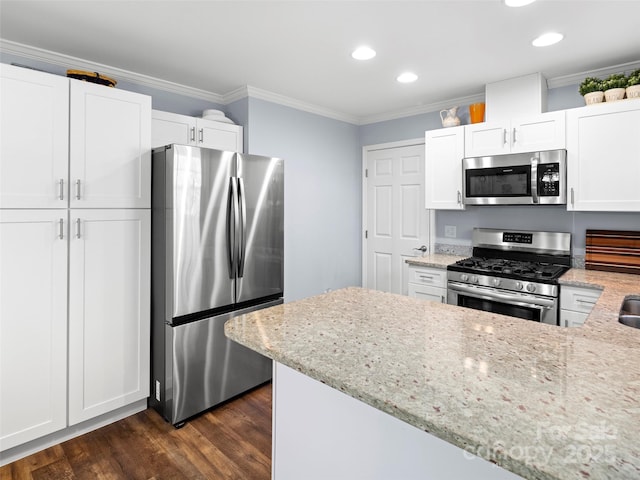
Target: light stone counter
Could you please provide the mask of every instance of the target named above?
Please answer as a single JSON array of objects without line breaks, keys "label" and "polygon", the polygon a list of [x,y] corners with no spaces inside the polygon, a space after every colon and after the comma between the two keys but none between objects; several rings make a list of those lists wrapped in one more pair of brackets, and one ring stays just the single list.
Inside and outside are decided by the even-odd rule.
[{"label": "light stone counter", "polygon": [[523,477],[533,479],[640,479],[640,331],[617,323],[617,314],[624,295],[640,293],[639,276],[572,270],[563,276],[561,284],[603,287],[603,292],[583,328],[561,328],[484,312],[358,288],[349,288],[237,317],[224,326],[227,336],[269,357],[459,447],[495,463]]},{"label": "light stone counter", "polygon": [[454,263],[459,260],[466,258],[467,257],[445,254],[430,254],[422,256],[408,258],[405,262],[410,265],[446,269],[447,265]]}]

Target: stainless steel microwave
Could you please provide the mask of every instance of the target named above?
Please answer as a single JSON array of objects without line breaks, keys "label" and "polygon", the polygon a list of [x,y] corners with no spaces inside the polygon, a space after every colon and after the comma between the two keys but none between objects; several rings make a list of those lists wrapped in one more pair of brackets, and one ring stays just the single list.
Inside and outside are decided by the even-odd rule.
[{"label": "stainless steel microwave", "polygon": [[547,151],[468,158],[463,159],[463,202],[468,205],[535,205],[566,204],[566,150]]}]

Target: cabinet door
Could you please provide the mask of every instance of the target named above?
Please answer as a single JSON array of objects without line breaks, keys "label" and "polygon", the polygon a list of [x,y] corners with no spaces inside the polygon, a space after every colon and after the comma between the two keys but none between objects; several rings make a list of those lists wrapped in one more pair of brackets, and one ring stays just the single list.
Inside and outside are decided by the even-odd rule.
[{"label": "cabinet door", "polygon": [[63,208],[67,207],[68,177],[68,122],[69,82],[67,78],[0,63],[0,145],[0,208]]},{"label": "cabinet door", "polygon": [[465,209],[462,200],[462,160],[465,155],[464,144],[464,126],[429,131],[425,133],[425,207],[431,209]]},{"label": "cabinet door", "polygon": [[147,397],[149,393],[150,319],[150,210],[71,210],[69,299],[69,426]]},{"label": "cabinet door", "polygon": [[493,122],[491,123],[481,123],[464,126],[465,133],[464,150],[465,157],[474,157],[496,155],[510,153],[511,149],[510,142],[510,122]]},{"label": "cabinet door", "polygon": [[59,430],[66,426],[67,305],[67,210],[0,210],[0,446],[4,450]]},{"label": "cabinet door", "polygon": [[152,110],[152,148],[155,148],[175,143],[187,145],[195,145],[197,137],[196,134],[196,119],[193,117],[155,110]]},{"label": "cabinet door", "polygon": [[511,141],[511,153],[523,153],[548,150],[563,149],[566,147],[565,111],[545,113],[538,116],[512,120]]},{"label": "cabinet door", "polygon": [[588,317],[588,313],[583,313],[567,310],[561,309],[560,314],[559,325],[565,327],[578,327],[582,326]]},{"label": "cabinet door", "polygon": [[150,208],[151,172],[151,98],[147,96],[71,79],[70,100],[70,156],[71,208]]},{"label": "cabinet door", "polygon": [[597,211],[640,211],[640,100],[626,100],[569,110],[567,114],[567,142],[568,210]]},{"label": "cabinet door", "polygon": [[203,147],[227,151],[242,152],[242,127],[235,125],[197,118],[197,145]]},{"label": "cabinet door", "polygon": [[410,297],[417,298],[430,301],[434,301],[440,303],[446,303],[446,289],[442,288],[418,284],[410,283],[408,285],[408,296]]}]

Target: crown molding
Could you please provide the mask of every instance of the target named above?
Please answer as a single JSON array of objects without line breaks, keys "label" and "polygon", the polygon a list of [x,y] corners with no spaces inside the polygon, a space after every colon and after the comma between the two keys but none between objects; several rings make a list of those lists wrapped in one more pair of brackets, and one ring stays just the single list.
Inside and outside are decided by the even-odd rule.
[{"label": "crown molding", "polygon": [[359,125],[359,117],[350,115],[320,106],[295,99],[290,97],[247,85],[234,90],[223,96],[224,103],[227,104],[245,97],[255,98],[300,110],[352,124]]},{"label": "crown molding", "polygon": [[634,70],[640,68],[640,61],[636,61],[627,63],[573,74],[546,79],[548,88],[557,88],[566,86],[579,84],[587,77],[605,77],[615,73],[623,73],[627,74]]},{"label": "crown molding", "polygon": [[0,38],[0,52],[15,55],[33,60],[47,63],[68,69],[78,69],[90,71],[96,71],[123,81],[127,81],[139,85],[186,96],[209,101],[220,104],[223,102],[223,97],[216,93],[195,88],[137,73],[62,54],[39,48],[25,45]]},{"label": "crown molding", "polygon": [[467,96],[453,98],[446,100],[407,108],[390,112],[363,117],[360,120],[359,125],[363,125],[398,119],[418,115],[440,111],[441,109],[450,108],[454,105],[466,105],[478,102],[484,102],[485,96],[484,92]]},{"label": "crown molding", "polygon": [[[195,88],[180,84],[66,55],[0,38],[0,52],[47,63],[68,69],[84,69],[90,71],[98,71],[107,75],[139,85],[224,105],[247,97],[260,99],[359,126],[429,113],[456,105],[464,105],[484,101],[484,92],[383,113],[360,117],[351,115],[251,86],[244,86],[222,95],[217,93]],[[587,76],[603,77],[613,73],[628,72],[640,68],[640,61],[636,61],[609,67],[546,79],[548,88],[555,88],[578,84]]]}]

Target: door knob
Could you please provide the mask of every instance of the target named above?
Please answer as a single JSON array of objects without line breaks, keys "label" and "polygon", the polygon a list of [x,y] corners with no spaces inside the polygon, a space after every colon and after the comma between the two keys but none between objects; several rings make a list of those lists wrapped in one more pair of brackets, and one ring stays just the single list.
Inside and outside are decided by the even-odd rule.
[{"label": "door knob", "polygon": [[420,246],[422,247],[417,248],[413,248],[413,250],[420,251],[423,253],[425,253],[427,251],[427,247],[424,245]]}]

